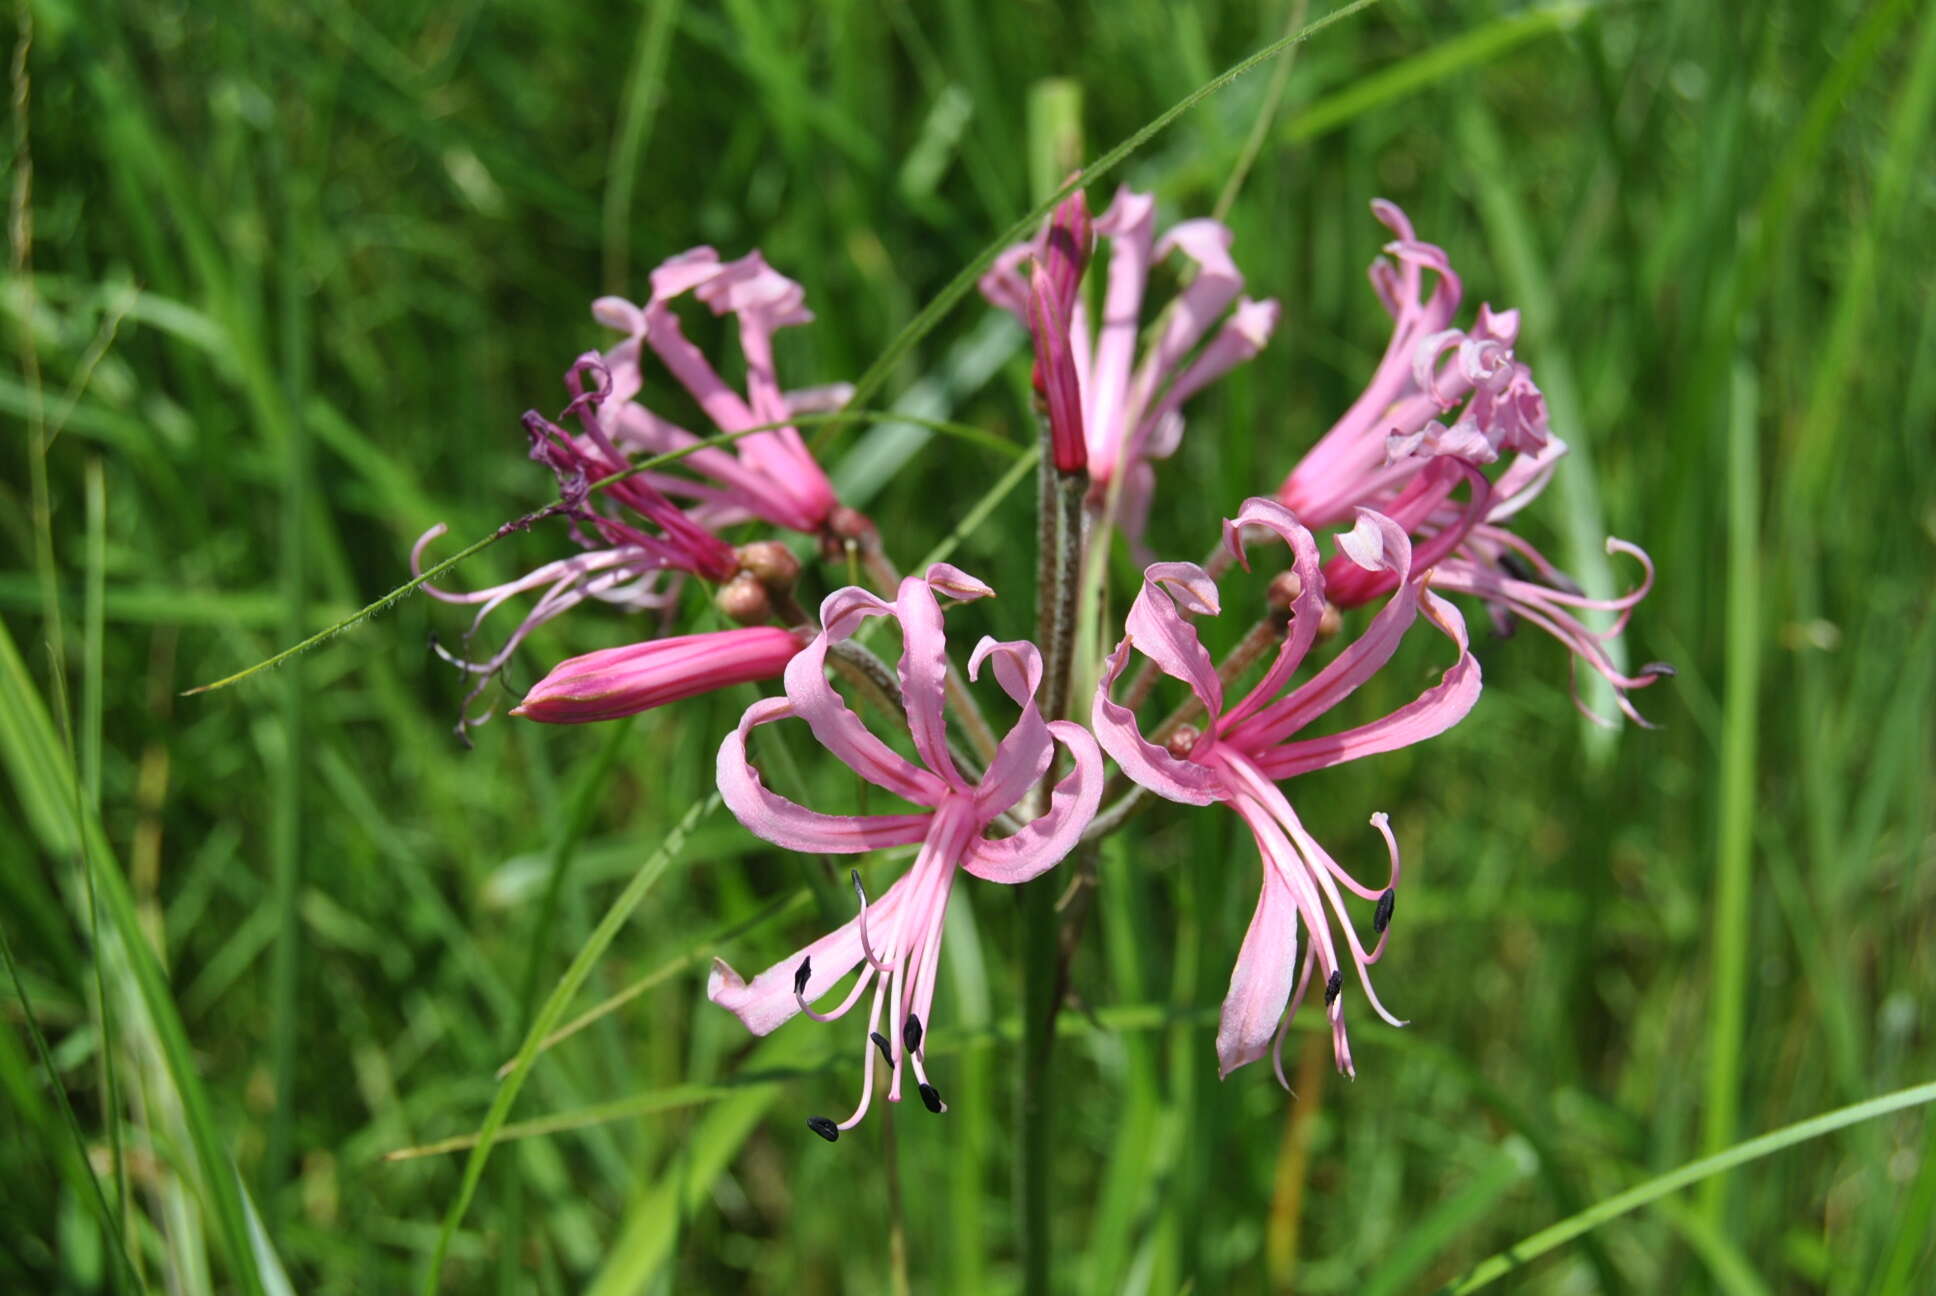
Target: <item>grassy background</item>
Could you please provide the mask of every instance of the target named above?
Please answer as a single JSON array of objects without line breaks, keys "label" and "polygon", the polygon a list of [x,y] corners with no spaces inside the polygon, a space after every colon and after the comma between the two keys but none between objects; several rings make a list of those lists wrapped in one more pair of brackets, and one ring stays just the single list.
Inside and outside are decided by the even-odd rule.
[{"label": "grassy background", "polygon": [[[475,1129],[526,1023],[617,892],[707,789],[711,749],[752,690],[597,729],[491,723],[467,752],[450,735],[463,685],[424,648],[463,614],[419,598],[276,673],[215,695],[179,696],[332,622],[402,580],[409,540],[442,519],[457,542],[544,501],[516,415],[557,405],[569,358],[603,339],[585,304],[690,244],[755,247],[805,284],[820,323],[784,335],[780,363],[794,384],[850,378],[1041,189],[1037,85],[1070,77],[1091,156],[1286,27],[1283,5],[783,3],[251,5],[41,0],[13,113],[7,472],[0,479],[0,904],[11,974],[0,990],[0,1288],[64,1290],[391,1292],[421,1280],[463,1162],[382,1154]],[[1638,699],[1660,731],[1592,732],[1571,712],[1561,651],[1535,634],[1485,642],[1486,698],[1445,740],[1297,785],[1311,826],[1347,860],[1371,859],[1370,810],[1393,813],[1408,877],[1380,987],[1411,1030],[1358,1022],[1359,1080],[1342,1083],[1296,1032],[1297,1103],[1256,1067],[1216,1082],[1213,1015],[1255,893],[1252,850],[1233,817],[1163,807],[1112,843],[1061,1052],[1056,1281],[1065,1290],[1418,1290],[1632,1183],[1781,1124],[1936,1076],[1932,753],[1936,196],[1929,165],[1936,13],[1911,3],[1444,7],[1390,0],[1326,30],[1297,56],[1264,148],[1228,214],[1252,291],[1286,303],[1269,351],[1203,401],[1158,497],[1151,537],[1166,556],[1200,555],[1223,509],[1274,483],[1365,380],[1384,333],[1361,271],[1380,241],[1365,200],[1397,199],[1485,298],[1528,311],[1523,345],[1577,454],[1527,524],[1589,579],[1607,531],[1648,545],[1662,572],[1629,646],[1682,672]],[[512,1116],[577,1126],[500,1145],[451,1244],[447,1290],[880,1290],[902,1246],[916,1291],[1012,1288],[1013,895],[969,886],[954,909],[935,1039],[948,1120],[900,1119],[896,1213],[881,1122],[829,1149],[800,1124],[850,1097],[851,1032],[797,1025],[756,1046],[701,993],[710,954],[758,968],[847,905],[820,863],[766,849],[714,812],[667,856],[571,1010],[649,978],[647,990],[537,1064]],[[1514,1280],[1533,1290],[1910,1291],[1930,1277],[1936,1126],[1916,1109],[1811,1142],[1602,1227]],[[944,538],[1009,458],[995,448],[861,428],[827,451],[906,563]],[[1026,362],[972,299],[913,351],[883,393],[1020,443]],[[1269,95],[1268,68],[1201,105],[1122,169],[1174,218],[1209,212]],[[1029,582],[1027,488],[961,541],[956,561],[1019,595]],[[538,634],[510,673],[523,686],[551,660],[638,633],[588,610]],[[502,579],[559,548],[541,529],[467,563],[455,584]],[[1026,632],[1025,594],[961,623]]]}]

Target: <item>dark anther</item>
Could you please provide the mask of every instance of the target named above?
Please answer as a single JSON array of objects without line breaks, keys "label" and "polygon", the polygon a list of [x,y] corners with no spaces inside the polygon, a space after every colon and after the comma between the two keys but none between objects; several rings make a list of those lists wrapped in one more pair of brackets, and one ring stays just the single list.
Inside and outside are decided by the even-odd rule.
[{"label": "dark anther", "polygon": [[794,991],[796,995],[803,995],[811,973],[811,961],[809,957],[803,958],[794,975]]},{"label": "dark anther", "polygon": [[1373,921],[1374,931],[1383,934],[1390,924],[1395,906],[1395,890],[1387,889],[1379,898],[1376,904]]},{"label": "dark anther", "polygon": [[937,1089],[931,1084],[922,1082],[919,1086],[919,1092],[923,1102],[929,1111],[938,1114],[944,1111],[944,1106]]},{"label": "dark anther", "polygon": [[1656,661],[1643,666],[1640,673],[1665,678],[1674,678],[1677,674],[1676,669],[1669,663],[1661,661]]},{"label": "dark anther", "polygon": [[1332,972],[1326,984],[1324,998],[1325,1005],[1328,1009],[1337,998],[1343,987],[1343,974],[1341,969]]},{"label": "dark anther", "polygon": [[910,1013],[905,1020],[902,1033],[903,1042],[907,1052],[911,1054],[918,1051],[923,1037],[923,1027],[917,1014]]},{"label": "dark anther", "polygon": [[850,869],[850,878],[857,897],[862,905],[866,904],[867,898],[858,869]]},{"label": "dark anther", "polygon": [[891,1067],[893,1060],[890,1042],[884,1034],[877,1031],[870,1033],[870,1039],[877,1047],[883,1057]]},{"label": "dark anther", "polygon": [[1499,565],[1512,577],[1523,582],[1532,583],[1537,582],[1537,575],[1529,563],[1518,554],[1508,551],[1501,553],[1498,558]]},{"label": "dark anther", "polygon": [[838,1142],[840,1131],[836,1122],[825,1116],[814,1116],[807,1119],[806,1124],[815,1133],[830,1143]]}]

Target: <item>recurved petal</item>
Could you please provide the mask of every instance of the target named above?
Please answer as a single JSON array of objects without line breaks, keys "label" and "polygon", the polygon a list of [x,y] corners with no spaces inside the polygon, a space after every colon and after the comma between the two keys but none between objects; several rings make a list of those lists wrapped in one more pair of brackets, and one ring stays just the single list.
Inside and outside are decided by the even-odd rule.
[{"label": "recurved petal", "polygon": [[653,301],[663,301],[680,295],[708,281],[720,272],[720,263],[716,249],[702,245],[674,255],[663,262],[650,273],[650,281]]},{"label": "recurved petal", "polygon": [[1460,655],[1442,675],[1440,681],[1403,706],[1377,720],[1335,734],[1283,744],[1253,755],[1254,762],[1270,779],[1279,781],[1310,771],[1405,747],[1443,733],[1467,715],[1481,694],[1480,664],[1471,654],[1464,619],[1453,605],[1429,591],[1424,595],[1427,618],[1453,641]]},{"label": "recurved petal", "polygon": [[787,697],[792,705],[792,713],[807,723],[818,741],[845,764],[873,784],[917,804],[933,805],[948,789],[941,779],[908,761],[870,731],[827,680],[825,671],[829,637],[822,633],[789,662],[784,678]]},{"label": "recurved petal", "polygon": [[1220,611],[1215,583],[1197,564],[1185,562],[1152,563],[1145,570],[1143,584],[1125,620],[1126,637],[1166,674],[1189,685],[1210,716],[1222,710],[1222,686],[1208,651],[1203,647],[1194,628],[1178,609],[1199,615],[1215,615]]},{"label": "recurved petal", "polygon": [[1179,759],[1143,737],[1133,712],[1110,698],[1109,691],[1129,657],[1131,642],[1126,638],[1108,659],[1092,705],[1092,728],[1102,749],[1120,766],[1124,774],[1141,786],[1169,800],[1202,806],[1226,798],[1226,793],[1217,772],[1209,765]]},{"label": "recurved petal", "polygon": [[1080,725],[1069,721],[1052,721],[1046,727],[1074,758],[1074,768],[1054,788],[1049,810],[1010,837],[998,840],[976,839],[961,862],[970,873],[994,882],[1017,883],[1029,880],[1053,866],[1072,851],[1096,813],[1105,781],[1101,755],[1095,740]]},{"label": "recurved petal", "polygon": [[1298,910],[1293,897],[1274,869],[1264,868],[1259,899],[1235,965],[1223,1005],[1216,1042],[1220,1079],[1239,1067],[1267,1055],[1288,1001],[1296,975]]},{"label": "recurved petal", "polygon": [[1046,774],[1053,751],[1051,734],[1034,699],[1043,674],[1039,651],[1028,641],[1002,642],[984,636],[968,662],[969,679],[978,679],[981,665],[992,657],[995,673],[1005,693],[1022,708],[1017,722],[1003,738],[975,792],[976,802],[984,818],[992,818],[1020,800]]},{"label": "recurved petal", "polygon": [[[724,960],[715,958],[707,982],[708,999],[734,1013],[755,1035],[766,1035],[799,1012],[799,996],[813,1004],[862,962],[864,955],[857,917],[746,981]],[[894,919],[904,891],[905,875],[868,906],[868,920],[873,930],[884,930]],[[809,972],[798,997],[794,989],[803,961]]]},{"label": "recurved petal", "polygon": [[965,602],[995,596],[994,590],[981,580],[948,563],[938,562],[930,565],[924,577],[927,584],[936,592],[959,602]]},{"label": "recurved petal", "polygon": [[737,728],[723,739],[716,764],[717,786],[727,806],[748,830],[770,842],[791,849],[816,853],[852,853],[917,842],[926,837],[931,817],[928,813],[872,816],[831,815],[812,811],[766,789],[746,753],[746,734],[756,726],[794,715],[793,703],[787,698],[764,699],[746,710]]}]

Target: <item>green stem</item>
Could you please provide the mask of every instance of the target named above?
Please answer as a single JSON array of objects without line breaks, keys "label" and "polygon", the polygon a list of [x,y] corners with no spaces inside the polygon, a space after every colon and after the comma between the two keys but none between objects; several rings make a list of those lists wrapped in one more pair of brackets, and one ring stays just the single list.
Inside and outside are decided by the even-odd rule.
[{"label": "green stem", "polygon": [[[1727,481],[1728,555],[1726,671],[1721,762],[1721,815],[1712,916],[1712,989],[1702,1146],[1709,1154],[1726,1147],[1734,1135],[1739,1109],[1740,1053],[1743,1038],[1750,915],[1748,901],[1756,811],[1754,791],[1757,751],[1760,608],[1758,491],[1759,482],[1754,385],[1743,367],[1736,366],[1728,428]],[[1703,1188],[1702,1209],[1712,1223],[1721,1223],[1727,1183],[1715,1178]]]},{"label": "green stem", "polygon": [[1023,957],[1023,1062],[1019,1100],[1017,1209],[1023,1272],[1022,1291],[1034,1296],[1050,1292],[1051,1223],[1050,1171],[1052,1144],[1054,1011],[1060,964],[1053,882],[1044,876],[1021,886],[1021,937]]}]

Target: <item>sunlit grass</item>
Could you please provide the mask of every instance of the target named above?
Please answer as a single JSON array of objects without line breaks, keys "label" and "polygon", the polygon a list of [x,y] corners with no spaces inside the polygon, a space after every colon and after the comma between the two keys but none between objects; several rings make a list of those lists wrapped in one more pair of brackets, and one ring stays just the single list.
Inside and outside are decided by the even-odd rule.
[{"label": "sunlit grass", "polygon": [[[616,733],[491,722],[467,752],[450,733],[465,686],[424,647],[461,631],[460,612],[411,598],[275,673],[188,698],[402,584],[409,542],[435,521],[472,538],[549,502],[516,416],[558,406],[565,365],[600,337],[586,304],[694,242],[765,254],[806,286],[819,322],[781,337],[783,364],[804,383],[872,378],[861,404],[912,418],[841,425],[823,441],[831,471],[878,485],[866,505],[905,564],[939,546],[1001,590],[1029,588],[1030,491],[991,492],[1027,435],[1026,361],[973,295],[923,315],[1042,190],[1028,104],[1047,77],[1071,85],[1094,154],[1284,33],[1289,5],[651,4],[628,8],[107,5],[32,5],[30,117],[13,161],[16,266],[1,300],[16,361],[0,379],[15,467],[0,479],[0,920],[15,973],[0,986],[6,1289],[404,1291],[446,1243],[445,1290],[864,1290],[887,1287],[889,1202],[878,1130],[825,1148],[799,1122],[838,1086],[834,1039],[797,1029],[754,1043],[700,992],[712,952],[757,966],[846,902],[820,863],[769,850],[705,806],[714,747],[752,691],[695,700]],[[1600,735],[1572,712],[1561,652],[1533,633],[1481,645],[1488,690],[1473,719],[1434,745],[1314,778],[1299,804],[1325,840],[1370,850],[1365,815],[1389,810],[1411,878],[1379,984],[1410,1029],[1361,1028],[1356,1083],[1313,1069],[1294,1103],[1257,1067],[1215,1080],[1214,1014],[1255,893],[1254,862],[1220,817],[1155,810],[1110,846],[1058,1053],[1057,1284],[1063,1290],[1427,1290],[1564,1220],[1594,1224],[1506,1279],[1545,1289],[1918,1291],[1931,1270],[1932,1122],[1914,1106],[1797,1142],[1673,1197],[1620,1196],[1758,1135],[1930,1081],[1936,1056],[1919,1008],[1936,988],[1931,724],[1936,677],[1936,272],[1926,160],[1936,83],[1936,16],[1900,0],[1875,5],[1442,7],[1386,1],[1319,31],[1291,65],[1266,141],[1228,213],[1250,288],[1287,306],[1271,348],[1202,401],[1158,492],[1150,539],[1163,557],[1199,558],[1238,499],[1270,486],[1361,387],[1383,337],[1363,271],[1382,237],[1364,202],[1394,198],[1465,270],[1470,296],[1528,310],[1525,344],[1579,453],[1529,522],[1591,584],[1587,550],[1608,532],[1646,544],[1662,572],[1628,647],[1682,672],[1636,699],[1662,729]],[[1012,897],[963,893],[946,944],[949,1118],[896,1124],[909,1267],[916,1290],[1011,1289],[1016,969]],[[1271,97],[1262,71],[1194,106],[1112,175],[1159,192],[1168,216],[1207,214]],[[511,679],[634,632],[587,609],[534,635]],[[481,586],[553,551],[542,526],[470,558],[450,579]],[[543,1034],[655,973],[653,984],[540,1055]],[[385,1160],[487,1127],[500,1137],[488,1161],[470,1151]],[[977,615],[1026,634],[1026,594]],[[521,1094],[493,1075],[522,1055]]]}]

